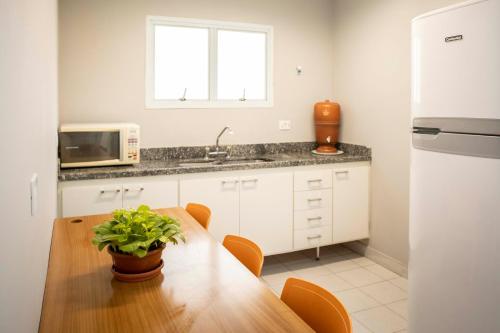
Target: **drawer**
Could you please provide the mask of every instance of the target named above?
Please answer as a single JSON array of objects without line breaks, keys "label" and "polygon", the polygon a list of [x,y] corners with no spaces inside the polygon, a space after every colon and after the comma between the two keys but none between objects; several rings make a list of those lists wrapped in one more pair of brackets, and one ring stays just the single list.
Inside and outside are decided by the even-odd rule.
[{"label": "drawer", "polygon": [[320,227],[327,226],[332,224],[332,211],[329,206],[324,208],[304,210],[294,212],[294,229],[298,230],[301,229],[307,229]]},{"label": "drawer", "polygon": [[298,250],[320,246],[328,245],[332,243],[332,226],[325,226],[323,227],[315,228],[299,230],[294,231],[294,250]]},{"label": "drawer", "polygon": [[297,171],[294,174],[294,190],[297,191],[314,190],[330,188],[332,187],[332,171],[328,169],[324,170],[319,170]]},{"label": "drawer", "polygon": [[306,210],[311,209],[326,208],[331,209],[332,205],[332,189],[327,189],[325,190],[294,192],[294,210]]}]

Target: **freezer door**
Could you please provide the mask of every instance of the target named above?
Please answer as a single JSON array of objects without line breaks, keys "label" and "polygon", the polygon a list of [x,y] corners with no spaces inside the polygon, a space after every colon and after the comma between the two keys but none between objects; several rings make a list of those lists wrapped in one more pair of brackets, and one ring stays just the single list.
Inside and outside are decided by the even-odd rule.
[{"label": "freezer door", "polygon": [[445,333],[500,332],[500,319],[498,303],[500,299],[500,159],[483,158],[457,155],[417,149],[412,149],[411,162],[410,237],[409,288],[409,328],[411,333]]},{"label": "freezer door", "polygon": [[413,125],[412,143],[414,148],[419,149],[438,152],[480,157],[493,158],[500,158],[500,119],[464,118],[414,118]]},{"label": "freezer door", "polygon": [[488,0],[415,19],[412,25],[412,101],[414,117],[431,117],[500,118],[500,0]]}]

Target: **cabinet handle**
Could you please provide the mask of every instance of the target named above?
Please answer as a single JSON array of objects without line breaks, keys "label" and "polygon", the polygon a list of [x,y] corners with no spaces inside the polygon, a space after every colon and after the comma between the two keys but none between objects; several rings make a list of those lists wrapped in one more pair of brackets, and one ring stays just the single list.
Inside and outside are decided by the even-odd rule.
[{"label": "cabinet handle", "polygon": [[[136,191],[141,192],[139,191],[144,191],[144,187],[141,187],[136,190]],[[132,189],[126,188],[123,190],[126,192],[132,191]]]},{"label": "cabinet handle", "polygon": [[101,189],[100,192],[102,194],[106,193],[110,193],[114,192],[118,193],[122,190],[119,189],[117,189],[111,190],[112,189],[107,190],[105,189]]},{"label": "cabinet handle", "polygon": [[322,179],[312,179],[307,181],[309,183],[319,182],[322,182]]},{"label": "cabinet handle", "polygon": [[311,198],[306,200],[308,200],[308,202],[322,201],[322,198]]},{"label": "cabinet handle", "polygon": [[347,170],[344,170],[340,171],[335,171],[335,174],[347,174],[350,172]]},{"label": "cabinet handle", "polygon": [[316,217],[307,218],[308,222],[309,221],[321,220],[323,218],[320,216]]},{"label": "cabinet handle", "polygon": [[307,239],[310,240],[322,238],[322,235],[318,235],[314,236],[308,236]]},{"label": "cabinet handle", "polygon": [[222,183],[220,184],[224,185],[229,183],[236,184],[240,182],[237,180],[232,180],[228,181],[224,180],[220,182]]}]

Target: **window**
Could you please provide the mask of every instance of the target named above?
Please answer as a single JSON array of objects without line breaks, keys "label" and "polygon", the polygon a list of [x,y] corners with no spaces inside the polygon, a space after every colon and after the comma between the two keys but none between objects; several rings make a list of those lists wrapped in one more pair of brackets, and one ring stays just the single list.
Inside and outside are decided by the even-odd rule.
[{"label": "window", "polygon": [[272,106],[272,27],[266,26],[214,21],[159,17],[147,17],[146,95],[146,108],[173,108],[268,107]]}]

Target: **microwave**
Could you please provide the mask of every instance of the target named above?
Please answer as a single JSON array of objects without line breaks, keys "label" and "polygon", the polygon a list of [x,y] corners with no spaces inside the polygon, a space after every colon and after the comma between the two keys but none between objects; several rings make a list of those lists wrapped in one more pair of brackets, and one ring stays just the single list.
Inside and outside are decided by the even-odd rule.
[{"label": "microwave", "polygon": [[59,127],[59,150],[60,164],[61,168],[106,166],[134,164],[140,162],[140,129],[138,125],[130,123],[102,123],[98,124],[64,124]]}]

